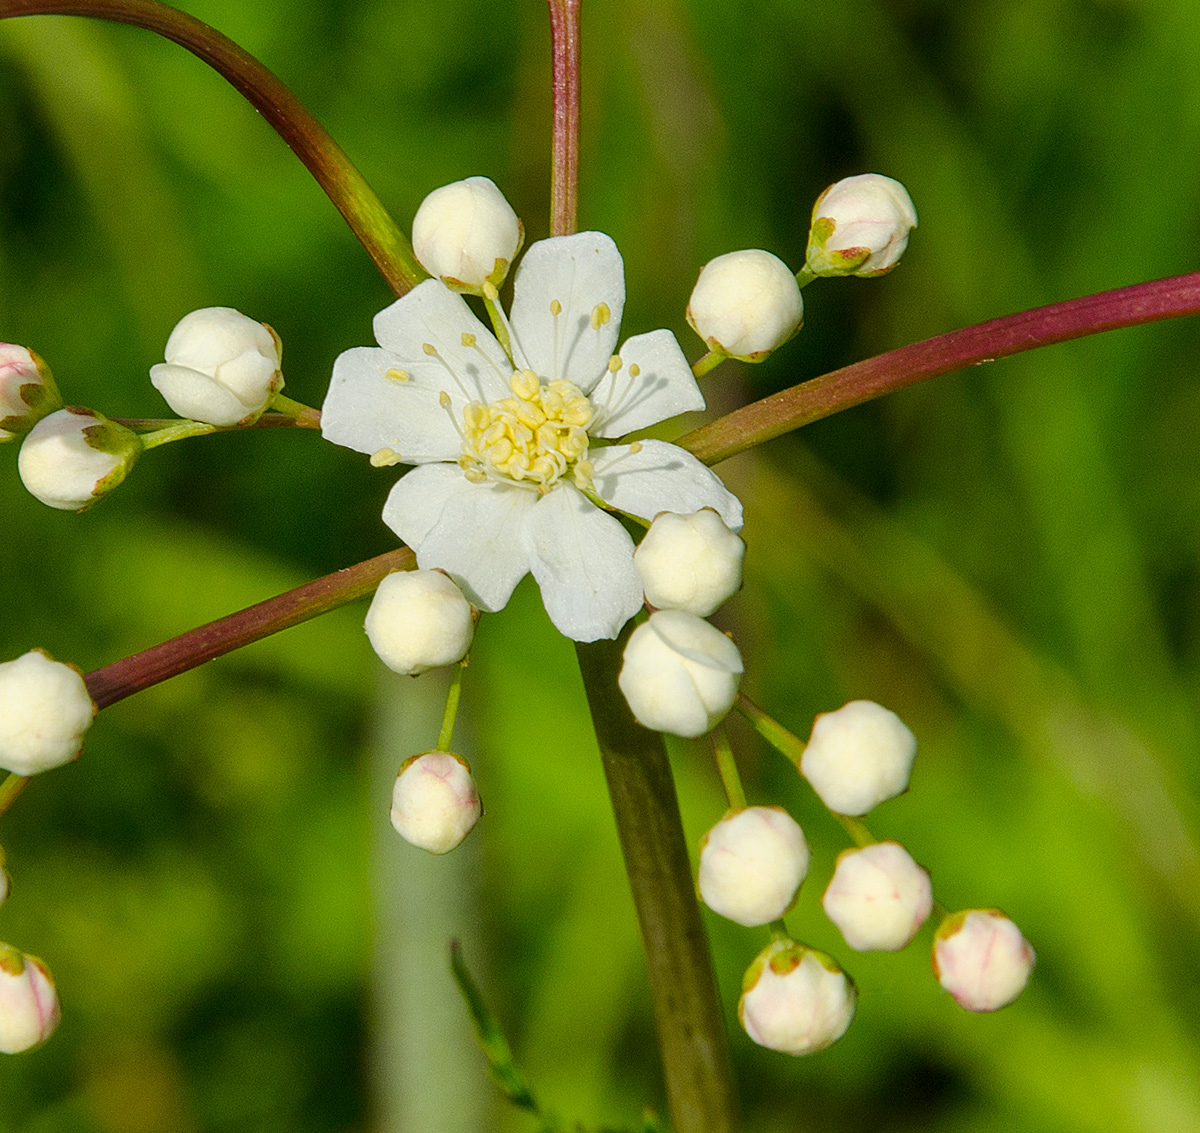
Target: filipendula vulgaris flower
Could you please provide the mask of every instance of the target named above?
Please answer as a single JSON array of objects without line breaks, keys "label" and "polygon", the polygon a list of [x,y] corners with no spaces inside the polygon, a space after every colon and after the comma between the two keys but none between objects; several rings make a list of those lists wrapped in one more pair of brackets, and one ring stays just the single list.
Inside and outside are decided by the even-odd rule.
[{"label": "filipendula vulgaris flower", "polygon": [[12,1054],[31,1050],[48,1039],[60,1022],[60,1008],[54,981],[44,963],[38,958],[26,955],[9,945],[0,943],[0,1052]]},{"label": "filipendula vulgaris flower", "polygon": [[934,901],[929,873],[916,863],[906,849],[897,842],[888,841],[848,850],[839,855],[834,874],[822,898],[823,907],[850,947],[858,951],[899,951],[910,942],[930,914]]},{"label": "filipendula vulgaris flower", "polygon": [[24,438],[18,456],[18,472],[27,490],[41,502],[55,509],[81,511],[91,506],[122,482],[142,451],[142,441],[133,431],[95,411],[69,405],[41,419]]},{"label": "filipendula vulgaris flower", "polygon": [[1027,983],[1036,961],[1034,950],[1014,922],[997,909],[974,909],[957,912],[946,918],[936,931],[932,954],[933,971],[942,985],[964,1009],[974,1012],[995,1011],[1011,1003],[1020,995]]},{"label": "filipendula vulgaris flower", "polygon": [[467,760],[453,753],[434,751],[412,757],[403,764],[394,784],[390,817],[394,829],[411,844],[435,854],[444,854],[457,847],[472,829],[483,810]]},{"label": "filipendula vulgaris flower", "polygon": [[4,343],[0,345],[0,443],[25,434],[43,417],[62,407],[62,402],[50,369],[38,355],[19,345]]},{"label": "filipendula vulgaris flower", "polygon": [[373,649],[388,668],[405,675],[414,675],[461,661],[469,649],[474,634],[474,617],[470,606],[455,583],[441,571],[393,571],[379,584],[365,619],[364,627]]},{"label": "filipendula vulgaris flower", "polygon": [[373,324],[380,348],[354,348],[338,357],[321,418],[325,438],[370,455],[374,465],[416,464],[394,487],[383,510],[384,522],[416,552],[419,567],[447,572],[475,607],[488,613],[503,608],[521,577],[532,571],[551,620],[566,636],[582,642],[613,637],[643,603],[643,586],[633,563],[634,541],[603,505],[650,521],[663,511],[686,513],[712,507],[732,530],[741,529],[741,504],[707,467],[679,447],[658,440],[600,446],[594,442],[622,436],[686,411],[703,408],[704,401],[675,337],[666,329],[633,336],[614,354],[624,299],[623,263],[614,242],[602,233],[588,232],[541,241],[527,250],[516,273],[510,318],[505,320],[490,284],[485,290],[509,341],[503,347],[460,297],[438,280],[427,280],[377,315]]},{"label": "filipendula vulgaris flower", "polygon": [[814,204],[805,267],[815,275],[855,275],[869,277],[882,275],[895,268],[907,246],[910,231],[917,226],[917,213],[908,192],[899,181],[877,174],[863,174],[844,179],[827,188]]}]

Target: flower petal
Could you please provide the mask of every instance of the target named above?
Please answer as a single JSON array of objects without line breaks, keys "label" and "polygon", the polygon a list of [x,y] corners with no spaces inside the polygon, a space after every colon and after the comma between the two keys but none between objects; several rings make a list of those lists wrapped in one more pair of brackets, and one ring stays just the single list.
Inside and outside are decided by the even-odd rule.
[{"label": "flower petal", "polygon": [[414,549],[418,549],[441,516],[450,497],[468,483],[458,465],[442,463],[431,463],[412,469],[397,482],[390,493],[383,510],[382,519],[406,545]]},{"label": "flower petal", "polygon": [[705,402],[686,359],[674,335],[665,329],[629,338],[622,346],[620,352],[622,367],[617,373],[607,370],[590,395],[597,410],[597,417],[589,428],[591,435],[609,438],[618,437],[688,411],[704,409]]},{"label": "flower petal", "polygon": [[[512,335],[529,365],[544,379],[568,378],[587,394],[604,374],[616,346],[625,295],[622,259],[613,241],[604,233],[586,232],[541,241],[528,248],[516,273],[511,313]],[[608,318],[596,328],[593,317],[602,304],[607,307]],[[551,305],[556,299],[562,310],[555,317]]]},{"label": "flower petal", "polygon": [[706,507],[714,509],[734,532],[742,527],[742,508],[740,502],[710,469],[685,450],[663,441],[647,440],[639,444],[615,446],[592,450],[593,481],[600,498],[617,509],[650,521],[661,512],[691,513]]},{"label": "flower petal", "polygon": [[619,521],[596,507],[571,485],[561,483],[539,500],[526,519],[526,537],[532,571],[540,587],[545,607],[554,625],[569,638],[583,642],[616,637],[621,628],[643,604],[642,585],[633,563],[633,542]]}]

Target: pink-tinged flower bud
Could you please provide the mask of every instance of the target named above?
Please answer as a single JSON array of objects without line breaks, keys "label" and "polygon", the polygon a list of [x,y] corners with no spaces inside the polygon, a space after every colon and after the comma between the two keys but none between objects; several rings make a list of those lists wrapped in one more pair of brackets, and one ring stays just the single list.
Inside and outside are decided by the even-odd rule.
[{"label": "pink-tinged flower bud", "polygon": [[854,1017],[857,993],[853,982],[828,955],[787,939],[774,940],[758,955],[745,974],[738,1010],[740,1020],[749,1037],[761,1046],[797,1056],[817,1052],[830,1046],[845,1033]]},{"label": "pink-tinged flower bud", "polygon": [[657,609],[681,609],[702,618],[710,615],[741,586],[745,544],[712,509],[704,509],[691,514],[663,513],[657,516],[635,552],[634,559],[648,602]]},{"label": "pink-tinged flower bud", "polygon": [[486,177],[474,176],[433,190],[422,202],[413,220],[413,248],[417,259],[423,267],[453,290],[480,295],[485,284],[500,287],[524,241],[523,225],[509,203],[494,183]]},{"label": "pink-tinged flower bud", "polygon": [[0,944],[0,1052],[12,1054],[33,1049],[48,1039],[60,1022],[60,1007],[53,979],[41,959],[23,954],[8,944]]},{"label": "pink-tinged flower bud", "polygon": [[702,899],[714,912],[745,926],[765,925],[782,917],[791,906],[808,871],[810,854],[802,829],[781,807],[754,806],[730,811],[707,832],[700,843],[698,887]]},{"label": "pink-tinged flower bud", "polygon": [[964,1009],[974,1012],[995,1011],[1013,1002],[1025,988],[1036,961],[1035,951],[1014,923],[1000,911],[993,910],[964,910],[947,917],[935,934],[932,956],[933,971],[942,985]]},{"label": "pink-tinged flower bud", "polygon": [[744,666],[736,644],[706,621],[680,610],[659,610],[634,630],[626,645],[618,683],[636,719],[646,728],[694,738],[708,732],[730,711],[736,698]]},{"label": "pink-tinged flower bud", "polygon": [[23,440],[18,457],[18,472],[27,490],[41,502],[55,509],[81,511],[91,506],[121,483],[142,451],[142,441],[132,431],[92,410],[71,406],[52,413],[38,422]]},{"label": "pink-tinged flower bud", "polygon": [[373,648],[387,666],[398,673],[412,675],[459,662],[466,654],[473,638],[474,622],[471,607],[455,583],[443,573],[431,570],[393,571],[379,584],[365,619],[365,630]]},{"label": "pink-tinged flower bud", "polygon": [[899,261],[907,245],[910,231],[917,226],[917,215],[909,194],[899,181],[877,174],[865,174],[847,178],[827,188],[817,200],[813,212],[807,254],[806,268],[815,275],[840,275],[879,276],[893,269]]},{"label": "pink-tinged flower bud", "polygon": [[261,415],[285,383],[281,371],[281,342],[272,328],[226,306],[195,310],[179,321],[168,339],[164,354],[166,362],[150,367],[150,380],[174,412],[189,419],[222,427],[251,423]]},{"label": "pink-tinged flower bud", "polygon": [[43,417],[62,407],[62,401],[49,368],[39,356],[21,345],[0,344],[0,443],[25,434]]},{"label": "pink-tinged flower bud", "polygon": [[803,301],[797,280],[785,263],[774,255],[763,250],[741,250],[718,256],[703,267],[690,298],[686,313],[687,321],[710,349],[745,362],[760,362],[795,335],[803,324]]},{"label": "pink-tinged flower bud", "polygon": [[865,814],[880,802],[902,793],[907,789],[917,745],[913,734],[894,713],[871,701],[852,701],[836,711],[819,715],[815,720],[810,739],[801,759],[801,770],[827,807],[839,814],[857,816]]},{"label": "pink-tinged flower bud", "polygon": [[451,753],[434,751],[412,757],[402,765],[393,789],[390,821],[396,831],[411,844],[435,854],[444,854],[457,847],[472,829],[483,810],[467,760]]},{"label": "pink-tinged flower bud", "polygon": [[83,738],[97,711],[82,676],[75,668],[55,661],[42,651],[33,650],[18,658],[0,664],[0,768],[26,777],[70,762],[78,755]]},{"label": "pink-tinged flower bud", "polygon": [[822,899],[825,912],[841,932],[848,945],[858,951],[899,951],[912,940],[931,912],[933,901],[932,888],[928,872],[915,862],[904,847],[895,842],[884,842],[845,851],[838,858],[834,874]]}]

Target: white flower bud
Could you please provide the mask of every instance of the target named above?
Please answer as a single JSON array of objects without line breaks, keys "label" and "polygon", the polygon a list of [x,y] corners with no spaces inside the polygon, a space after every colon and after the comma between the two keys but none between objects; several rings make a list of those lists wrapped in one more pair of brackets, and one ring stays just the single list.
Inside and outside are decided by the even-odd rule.
[{"label": "white flower bud", "polygon": [[738,1008],[739,1018],[749,1037],[761,1046],[797,1056],[817,1052],[830,1046],[845,1033],[854,1016],[857,996],[854,984],[830,956],[786,939],[774,940],[757,957],[746,972]]},{"label": "white flower bud", "polygon": [[880,802],[905,792],[916,752],[916,739],[898,716],[873,701],[851,701],[837,711],[819,715],[815,720],[810,739],[801,759],[801,770],[827,807],[839,814],[857,816],[865,814]]},{"label": "white flower bud", "polygon": [[634,630],[626,645],[618,683],[635,717],[646,728],[687,737],[697,737],[711,730],[733,708],[744,667],[737,645],[713,626],[694,615],[678,610],[659,610]]},{"label": "white flower bud", "polygon": [[803,300],[795,276],[781,259],[764,250],[741,250],[718,256],[702,268],[688,305],[686,314],[688,322],[710,349],[746,362],[760,362],[796,334],[803,324]]},{"label": "white flower bud", "polygon": [[28,491],[46,505],[63,510],[81,511],[92,505],[122,482],[143,449],[141,440],[130,430],[91,410],[72,406],[53,412],[38,422],[23,440],[18,457],[18,472]]},{"label": "white flower bud", "polygon": [[974,1012],[995,1011],[1013,1002],[1025,988],[1036,961],[1035,951],[1015,924],[1001,912],[994,910],[962,910],[946,918],[935,934],[932,956],[933,971],[942,985],[964,1009]]},{"label": "white flower bud", "polygon": [[70,762],[78,755],[83,738],[97,711],[82,676],[74,667],[55,661],[42,651],[35,649],[14,660],[0,663],[0,768],[25,776],[32,775]]},{"label": "white flower bud", "polygon": [[364,628],[373,648],[387,666],[398,673],[413,675],[458,662],[466,655],[473,637],[474,623],[471,607],[455,583],[443,573],[433,570],[393,571],[379,584],[366,616]]},{"label": "white flower bud", "polygon": [[53,979],[41,959],[23,954],[8,944],[0,944],[0,1052],[11,1054],[29,1050],[48,1040],[60,1021],[60,1007]]},{"label": "white flower bud", "polygon": [[841,932],[848,945],[858,951],[899,951],[912,940],[932,910],[933,894],[928,872],[918,865],[902,845],[888,841],[845,851],[838,858],[834,874],[822,898],[823,909]]},{"label": "white flower bud", "polygon": [[486,177],[474,176],[436,189],[425,198],[414,217],[412,239],[414,252],[421,266],[454,290],[480,294],[485,283],[500,287],[524,240],[523,226],[509,203],[494,183]]},{"label": "white flower bud", "polygon": [[779,807],[755,806],[730,811],[706,833],[700,844],[698,886],[702,899],[714,912],[745,926],[765,925],[782,917],[791,906],[808,871],[810,854],[802,829],[787,812]]},{"label": "white flower bud", "polygon": [[38,420],[62,406],[62,401],[49,368],[40,357],[24,347],[4,343],[0,345],[0,442],[6,441],[29,431]]},{"label": "white flower bud", "polygon": [[390,816],[393,827],[407,842],[435,854],[444,854],[457,847],[470,832],[481,814],[482,807],[467,761],[452,753],[433,751],[412,757],[403,764],[394,784]]},{"label": "white flower bud", "polygon": [[906,248],[910,231],[917,226],[917,215],[909,194],[899,181],[877,174],[865,174],[847,178],[827,188],[818,199],[814,207],[807,251],[806,269],[817,275],[841,275],[878,276],[886,273],[896,266]]},{"label": "white flower bud", "polygon": [[714,510],[705,509],[688,515],[666,512],[657,516],[635,552],[634,559],[648,602],[658,609],[681,609],[701,617],[707,617],[740,588],[745,545],[739,536],[730,530]]},{"label": "white flower bud", "polygon": [[166,361],[150,368],[150,381],[179,416],[221,427],[251,423],[261,415],[284,384],[281,368],[281,345],[276,333],[268,326],[225,306],[195,310],[181,319],[168,338],[164,354]]}]

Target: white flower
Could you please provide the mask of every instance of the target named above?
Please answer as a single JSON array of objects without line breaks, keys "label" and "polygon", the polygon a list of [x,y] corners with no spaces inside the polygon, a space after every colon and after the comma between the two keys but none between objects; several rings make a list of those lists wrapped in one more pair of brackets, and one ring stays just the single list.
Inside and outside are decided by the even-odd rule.
[{"label": "white flower", "polygon": [[827,188],[818,199],[813,210],[806,265],[809,271],[819,275],[852,274],[871,277],[884,274],[896,266],[906,248],[911,229],[917,227],[917,215],[909,194],[899,181],[877,174],[864,174],[844,179]]},{"label": "white flower", "polygon": [[251,422],[261,415],[284,384],[281,369],[281,349],[279,339],[270,327],[227,307],[211,307],[193,311],[180,320],[169,337],[164,351],[166,362],[150,367],[151,382],[179,416],[222,427]]},{"label": "white flower", "polygon": [[426,270],[455,290],[480,294],[485,283],[500,287],[523,242],[523,227],[512,207],[494,183],[486,177],[474,176],[436,189],[425,198],[414,217],[412,236],[413,249],[417,259]]},{"label": "white flower", "polygon": [[757,249],[731,252],[714,258],[702,268],[687,307],[688,322],[709,348],[745,362],[760,362],[796,334],[803,322],[803,301],[797,280],[786,264],[772,253]]},{"label": "white flower", "polygon": [[929,873],[916,863],[906,849],[897,842],[882,842],[843,852],[838,858],[834,874],[822,898],[823,909],[841,932],[848,945],[855,950],[899,951],[911,941],[932,910],[933,896]]},{"label": "white flower", "polygon": [[729,812],[709,830],[701,841],[699,859],[698,888],[703,901],[715,912],[745,926],[765,925],[779,918],[789,909],[808,870],[810,856],[808,846],[800,826],[780,807],[755,806]]},{"label": "white flower", "polygon": [[373,649],[389,668],[404,675],[414,675],[460,661],[468,651],[473,637],[474,622],[469,604],[453,581],[440,571],[393,571],[379,584],[365,619],[364,627]]},{"label": "white flower", "polygon": [[60,1022],[60,1007],[53,979],[44,963],[36,957],[26,955],[9,945],[0,943],[0,1052],[11,1054],[30,1050],[48,1039]]},{"label": "white flower", "polygon": [[741,586],[745,544],[713,510],[705,509],[688,515],[666,512],[657,517],[637,548],[634,561],[644,587],[647,601],[656,608],[682,609],[701,617],[708,617]]},{"label": "white flower", "polygon": [[632,632],[625,648],[618,683],[637,721],[647,728],[686,737],[696,737],[707,733],[730,711],[736,698],[744,666],[738,647],[711,624],[683,610],[659,610]]},{"label": "white flower", "polygon": [[0,663],[0,768],[22,775],[32,775],[70,762],[78,755],[83,738],[97,711],[82,676],[71,666],[55,661],[43,652],[35,649],[14,660]]},{"label": "white flower", "polygon": [[854,1016],[857,996],[854,984],[829,956],[787,939],[778,939],[768,945],[748,968],[743,981],[743,992],[738,1007],[739,1019],[750,1038],[761,1046],[798,1056],[823,1050],[838,1040],[846,1031]]},{"label": "white flower", "polygon": [[997,1010],[1013,1002],[1025,988],[1036,961],[1035,951],[1015,924],[999,910],[962,910],[946,918],[935,934],[932,956],[933,970],[943,987],[950,992],[961,1007],[972,1012],[988,1012]]},{"label": "white flower", "polygon": [[435,854],[444,854],[457,847],[473,828],[483,809],[467,761],[453,753],[434,751],[411,757],[401,768],[394,785],[390,815],[392,824],[398,833],[413,845]]},{"label": "white flower", "polygon": [[518,581],[531,570],[539,584],[548,614],[560,631],[579,642],[612,637],[643,603],[642,585],[633,564],[633,542],[619,521],[592,500],[650,521],[662,511],[692,512],[710,506],[735,530],[741,527],[741,505],[709,469],[681,448],[657,440],[596,447],[596,438],[615,438],[705,404],[674,336],[664,330],[632,337],[613,356],[624,299],[623,263],[610,237],[590,232],[541,241],[527,251],[514,279],[509,356],[459,296],[435,279],[424,282],[375,317],[375,334],[382,348],[355,348],[339,356],[322,413],[322,431],[329,440],[371,455],[373,464],[418,464],[394,486],[382,518],[416,553],[419,567],[449,573],[475,607],[488,612],[503,609]]},{"label": "white flower", "polygon": [[132,431],[94,411],[78,407],[67,407],[50,414],[38,422],[23,440],[18,456],[18,472],[27,490],[45,505],[59,509],[79,511],[89,507],[122,482],[141,451],[141,441]]},{"label": "white flower", "polygon": [[853,816],[863,815],[880,802],[904,792],[907,788],[917,746],[914,735],[894,713],[871,701],[852,701],[837,711],[819,715],[815,720],[810,739],[801,758],[801,770],[825,805],[836,813]]},{"label": "white flower", "polygon": [[0,342],[0,443],[27,432],[41,418],[63,405],[49,368],[40,357],[24,347]]}]

